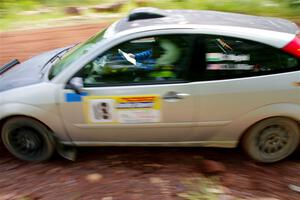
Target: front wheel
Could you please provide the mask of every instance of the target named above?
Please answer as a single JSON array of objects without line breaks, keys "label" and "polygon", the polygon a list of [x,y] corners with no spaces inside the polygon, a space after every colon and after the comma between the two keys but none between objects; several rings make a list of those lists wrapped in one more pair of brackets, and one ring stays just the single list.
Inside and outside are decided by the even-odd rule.
[{"label": "front wheel", "polygon": [[300,137],[300,132],[299,125],[293,120],[281,117],[273,117],[261,121],[254,125],[245,135],[242,140],[242,144],[244,149],[249,156],[255,160],[261,162],[269,163],[279,161],[287,157],[294,152],[297,147],[299,143]]},{"label": "front wheel", "polygon": [[44,125],[37,121],[30,118],[22,117],[17,117],[7,120],[2,128],[2,140],[7,149],[15,156],[21,160],[30,161],[43,161],[49,159],[53,154],[55,150],[55,144],[54,139],[50,131]]}]

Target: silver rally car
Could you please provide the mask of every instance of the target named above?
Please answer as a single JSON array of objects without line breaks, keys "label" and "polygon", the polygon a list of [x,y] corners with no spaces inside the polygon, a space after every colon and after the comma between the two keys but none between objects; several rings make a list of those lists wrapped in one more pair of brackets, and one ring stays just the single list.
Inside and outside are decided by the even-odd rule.
[{"label": "silver rally car", "polygon": [[300,140],[300,47],[299,28],[293,23],[283,19],[210,11],[176,10],[162,10],[154,8],[141,8],[133,10],[126,18],[121,19],[83,43],[47,52],[36,56],[20,64],[16,59],[0,68],[0,128],[3,143],[12,154],[21,159],[31,161],[42,161],[50,158],[57,148],[63,153],[77,146],[185,146],[236,147],[240,144],[251,158],[261,162],[274,162],[284,159],[296,149]]}]

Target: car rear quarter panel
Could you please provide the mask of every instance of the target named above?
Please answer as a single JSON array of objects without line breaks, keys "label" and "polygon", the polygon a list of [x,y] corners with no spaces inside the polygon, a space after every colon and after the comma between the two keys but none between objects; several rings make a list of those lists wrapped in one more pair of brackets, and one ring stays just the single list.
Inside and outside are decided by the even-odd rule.
[{"label": "car rear quarter panel", "polygon": [[[292,83],[300,79],[300,71],[294,71],[281,74],[269,75],[249,78],[233,79],[221,81],[217,81],[199,82],[195,87],[198,105],[196,109],[197,114],[196,118],[196,122],[201,122],[195,128],[195,140],[208,141],[218,141],[220,145],[217,146],[223,146],[221,141],[231,141],[231,144],[237,144],[240,138],[246,130],[254,124],[266,118],[280,116],[290,118],[300,122],[300,88]],[[207,124],[209,121],[209,127]]]},{"label": "car rear quarter panel", "polygon": [[228,136],[227,140],[228,139],[232,141],[236,141],[236,145],[237,145],[243,135],[251,126],[260,121],[271,117],[276,117],[276,116],[289,118],[296,121],[300,124],[300,104],[280,103],[277,104],[272,104],[264,106],[243,115],[238,118],[215,134],[213,138],[212,139],[213,141],[217,141],[224,140],[224,135]]}]

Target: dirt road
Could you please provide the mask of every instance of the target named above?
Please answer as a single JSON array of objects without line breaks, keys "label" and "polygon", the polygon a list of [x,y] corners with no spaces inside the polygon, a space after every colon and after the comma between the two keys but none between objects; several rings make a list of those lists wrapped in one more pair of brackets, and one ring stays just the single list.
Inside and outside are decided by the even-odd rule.
[{"label": "dirt road", "polygon": [[0,66],[6,63],[15,58],[20,59],[18,60],[23,61],[39,53],[53,49],[66,46],[83,41],[107,26],[107,24],[94,24],[90,25],[82,25],[60,28],[52,28],[37,30],[31,30],[12,32],[0,32]]},{"label": "dirt road", "polygon": [[11,156],[3,147],[0,151],[0,199],[29,199],[70,200],[74,199],[133,200],[182,199],[177,194],[187,193],[190,189],[185,185],[185,181],[197,177],[203,177],[201,164],[203,159],[215,160],[225,165],[226,170],[218,176],[221,185],[226,187],[225,191],[227,199],[264,199],[273,200],[277,199],[288,200],[300,200],[300,194],[288,189],[288,183],[300,184],[300,170],[299,154],[291,157],[287,160],[276,164],[266,165],[257,164],[247,159],[238,149],[172,148],[97,148],[79,149],[79,154],[76,162],[67,161],[58,156],[46,163],[28,163],[20,161]]},{"label": "dirt road", "polygon": [[[300,200],[300,194],[289,189],[288,184],[300,184],[300,157],[299,151],[288,159],[279,163],[267,165],[261,165],[249,160],[239,149],[172,148],[96,148],[80,149],[77,162],[71,162],[57,156],[53,160],[43,163],[28,163],[20,161],[9,154],[1,145],[0,150],[0,200],[5,199],[31,200],[38,199],[61,200],[85,199],[120,200],[158,200],[181,199],[192,191],[193,199],[208,199],[205,197],[216,195],[223,199],[267,199]],[[18,58],[22,61],[40,52],[82,41],[105,27],[104,23],[94,25],[84,25],[62,28],[0,33],[0,66],[14,58]],[[217,161],[222,169],[216,176],[204,176],[203,165],[206,159]],[[202,183],[193,183],[192,187],[186,183],[200,177]],[[215,185],[224,186],[213,190],[209,184],[211,180]],[[217,166],[209,166],[212,168]]]}]

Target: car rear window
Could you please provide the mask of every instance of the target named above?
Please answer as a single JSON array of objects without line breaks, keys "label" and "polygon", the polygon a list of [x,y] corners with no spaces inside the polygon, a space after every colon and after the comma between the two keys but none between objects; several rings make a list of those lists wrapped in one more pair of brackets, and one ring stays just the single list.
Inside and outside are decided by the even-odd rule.
[{"label": "car rear window", "polygon": [[291,71],[299,69],[299,61],[296,57],[282,51],[282,50],[260,43],[232,37],[214,36],[207,36],[205,40],[206,49],[205,53],[206,61],[206,67],[204,77],[207,80],[227,78],[235,78],[247,76],[252,76],[262,74],[270,74]]}]

